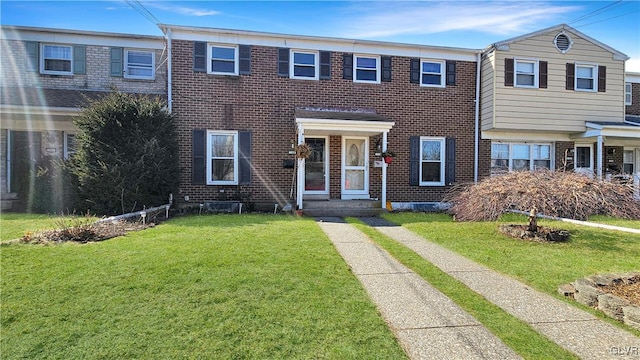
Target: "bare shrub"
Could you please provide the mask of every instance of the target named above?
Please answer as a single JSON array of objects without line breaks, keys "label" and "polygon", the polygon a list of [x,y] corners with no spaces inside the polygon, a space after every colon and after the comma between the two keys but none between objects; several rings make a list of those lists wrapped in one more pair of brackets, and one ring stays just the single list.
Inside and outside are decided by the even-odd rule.
[{"label": "bare shrub", "polygon": [[69,219],[61,219],[55,221],[56,229],[39,231],[40,232],[27,232],[20,240],[20,242],[34,244],[50,244],[68,242],[75,242],[84,243],[102,241],[115,237],[124,235],[130,231],[140,230],[150,226],[154,226],[154,224],[149,224],[145,225],[140,222],[117,221],[109,223],[96,223],[95,220],[89,217],[77,217]]},{"label": "bare shrub", "polygon": [[583,220],[592,215],[608,215],[628,219],[640,219],[640,201],[634,199],[634,191],[633,184],[593,179],[585,175],[572,172],[540,170],[532,172],[524,171],[486,178],[477,184],[456,186],[444,199],[452,204],[451,211],[458,221],[494,221],[507,209],[529,211],[534,208],[541,214]]}]

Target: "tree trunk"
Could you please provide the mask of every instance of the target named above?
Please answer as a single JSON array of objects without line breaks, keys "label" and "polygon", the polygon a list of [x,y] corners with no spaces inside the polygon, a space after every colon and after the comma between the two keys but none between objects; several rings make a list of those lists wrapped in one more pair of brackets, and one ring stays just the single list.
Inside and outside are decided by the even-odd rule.
[{"label": "tree trunk", "polygon": [[537,211],[536,207],[533,207],[530,212],[529,216],[529,220],[528,231],[535,232],[537,232],[538,228],[537,223]]}]

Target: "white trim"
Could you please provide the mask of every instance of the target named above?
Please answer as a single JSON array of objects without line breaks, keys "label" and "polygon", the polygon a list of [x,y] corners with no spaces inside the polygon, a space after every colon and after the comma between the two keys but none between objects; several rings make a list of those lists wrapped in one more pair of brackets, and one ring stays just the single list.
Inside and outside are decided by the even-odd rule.
[{"label": "white trim", "polygon": [[[319,80],[319,51],[315,51],[295,49],[290,49],[289,73],[291,79],[310,80]],[[312,67],[306,64],[302,65],[297,65],[295,62],[295,53],[305,54],[309,54],[314,56],[314,62],[313,66],[314,70],[314,77],[300,76],[295,76],[295,67],[297,66]]]},{"label": "white trim", "polygon": [[[430,59],[420,59],[420,86],[425,87],[433,87],[444,88],[446,83],[445,81],[446,75],[446,63],[444,60]],[[440,64],[440,84],[427,84],[423,83],[423,75],[428,74],[437,74],[429,72],[427,73],[423,71],[423,63],[435,63]]]},{"label": "white trim", "polygon": [[395,125],[395,122],[379,121],[340,120],[307,118],[296,118],[296,123],[303,128],[308,137],[310,132],[316,135],[332,135],[348,133],[363,135],[376,135],[389,130]]},{"label": "white trim", "polygon": [[[207,43],[207,73],[217,75],[226,75],[235,76],[239,75],[239,46],[237,45],[222,44],[214,43]],[[216,48],[234,49],[234,72],[227,72],[215,71],[212,69],[213,51],[214,46]],[[223,59],[222,61],[231,62],[227,59]]]},{"label": "white trim", "polygon": [[[360,54],[353,54],[353,82],[360,83],[370,83],[379,84],[381,81],[381,57],[376,55]],[[371,68],[358,68],[358,58],[369,59],[374,59],[376,62],[376,66],[375,70],[376,76],[376,80],[359,80],[357,76],[357,70],[368,71],[375,71]]]},{"label": "white trim", "polygon": [[[63,158],[65,159],[69,159],[70,155],[72,155],[76,153],[75,148],[76,143],[75,145],[76,134],[65,131],[63,131]],[[73,136],[74,140],[74,151],[72,152],[69,151],[69,142],[68,138],[69,136]]]},{"label": "white trim", "polygon": [[[73,50],[73,46],[68,44],[45,43],[41,43],[39,51],[40,72],[41,74],[56,75],[73,75],[73,61],[74,57]],[[44,50],[46,46],[55,47],[60,47],[69,48],[69,59],[50,58],[56,60],[69,61],[70,67],[70,71],[61,71],[49,70],[45,69],[45,50]]]},{"label": "white trim", "polygon": [[[529,169],[526,171],[532,171],[536,170],[535,165],[535,160],[549,161],[549,170],[555,170],[555,143],[551,142],[538,142],[511,140],[513,141],[492,141],[490,151],[490,171],[491,175],[498,175],[502,173],[496,170],[494,173],[491,165],[491,161],[496,160],[507,160],[507,172],[518,171],[520,170],[514,170],[514,160],[529,160]],[[529,146],[529,159],[514,159],[513,145],[525,145]],[[504,145],[508,146],[508,158],[500,158],[494,159],[493,154],[493,145]],[[534,151],[533,152],[534,146],[547,146],[549,149],[549,158],[547,159],[535,158]]]},{"label": "white trim", "polygon": [[[570,35],[565,31],[563,29],[562,31],[555,35],[553,42],[557,50],[563,54],[564,54],[571,50],[572,47],[574,42]],[[558,46],[558,37],[562,35],[564,35],[569,41],[569,43],[567,49],[560,49]]]},{"label": "white trim", "polygon": [[[593,92],[598,92],[598,74],[599,70],[597,64],[585,63],[575,63],[574,80],[574,91]],[[589,68],[593,70],[592,74],[593,78],[593,88],[589,89],[583,88],[578,88],[578,67]],[[580,78],[583,79],[588,79],[586,78]]]},{"label": "white trim", "polygon": [[159,24],[160,29],[165,32],[171,27],[174,39],[197,41],[203,41],[234,44],[245,43],[260,46],[287,48],[296,48],[314,50],[329,50],[337,52],[382,55],[423,58],[436,58],[440,59],[475,62],[476,54],[482,51],[481,49],[472,49],[449,47],[420,45],[364,40],[306,36],[226,29],[182,26],[177,25]]},{"label": "white trim", "polygon": [[[361,136],[342,136],[341,153],[341,199],[370,199],[369,190],[369,138]],[[353,166],[347,165],[347,153],[346,144],[348,139],[364,140],[364,154],[363,165]],[[349,170],[363,171],[363,190],[350,190],[346,189],[346,172]]]},{"label": "white trim", "polygon": [[[206,154],[206,185],[238,185],[238,167],[239,163],[238,158],[238,154],[239,150],[238,145],[238,131],[229,131],[207,130],[206,147],[207,145]],[[212,135],[232,135],[234,138],[234,176],[233,174],[234,180],[230,181],[212,180],[211,171],[212,149],[210,141]]]},{"label": "white trim", "polygon": [[164,48],[165,43],[162,36],[156,36],[132,34],[101,32],[60,29],[33,27],[15,26],[1,26],[0,37],[3,39],[21,41],[30,41],[58,43],[76,44],[99,46],[126,47],[137,48],[146,48],[160,50]]},{"label": "white trim", "polygon": [[[446,152],[445,150],[446,142],[444,137],[433,137],[421,136],[420,139],[419,162],[420,163],[419,170],[419,186],[445,186],[445,172]],[[423,155],[422,153],[423,147],[422,143],[425,141],[434,142],[440,142],[440,175],[441,181],[437,182],[433,181],[422,181],[422,169],[423,163],[428,162],[436,162],[434,161],[427,161],[423,160]]]},{"label": "white trim", "polygon": [[638,83],[640,83],[640,73],[630,72],[626,72],[625,75],[625,82]]},{"label": "white trim", "polygon": [[[135,49],[126,49],[124,56],[125,56],[124,63],[124,78],[131,79],[155,80],[155,51],[151,50]],[[135,68],[146,69],[150,66],[132,64],[134,65],[129,64],[129,52],[145,53],[151,55],[151,65],[150,63],[151,74],[150,76],[130,75],[128,70],[131,68]]]},{"label": "white trim", "polygon": [[[624,93],[625,99],[625,105],[632,105],[633,97],[632,98],[633,92],[633,83],[631,82],[625,82],[625,89]],[[629,87],[629,91],[627,91],[627,86]],[[629,99],[629,101],[627,101],[627,100],[627,95]]]},{"label": "white trim", "polygon": [[[535,59],[521,58],[514,58],[514,87],[523,88],[539,88],[539,60]],[[528,85],[518,84],[518,65],[519,61],[521,63],[533,64],[533,73],[522,73],[522,75],[533,76],[533,85]]]},{"label": "white trim", "polygon": [[330,186],[329,182],[330,178],[330,163],[329,158],[330,154],[329,147],[329,136],[308,136],[304,138],[304,143],[308,138],[320,139],[324,139],[324,150],[325,154],[324,163],[324,168],[325,186],[325,190],[306,190],[306,172],[307,160],[305,160],[305,172],[303,173],[305,176],[305,180],[302,189],[304,195],[328,195],[329,193]]},{"label": "white trim", "polygon": [[[594,153],[593,144],[575,143],[574,148],[574,171],[578,173],[585,173],[592,176],[594,173]],[[578,148],[589,148],[590,152],[589,157],[590,167],[578,167],[577,162]]]}]

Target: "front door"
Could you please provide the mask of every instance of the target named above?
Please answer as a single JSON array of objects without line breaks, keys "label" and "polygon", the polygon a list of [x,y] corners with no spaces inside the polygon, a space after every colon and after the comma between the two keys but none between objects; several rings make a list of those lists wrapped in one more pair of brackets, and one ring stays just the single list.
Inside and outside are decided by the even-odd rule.
[{"label": "front door", "polygon": [[368,137],[342,137],[342,174],[341,195],[342,199],[369,199],[369,195],[368,142]]},{"label": "front door", "polygon": [[328,170],[328,161],[327,138],[323,137],[316,138],[305,138],[305,143],[308,144],[311,149],[310,155],[305,161],[305,183],[304,194],[309,195],[328,195],[329,191]]}]

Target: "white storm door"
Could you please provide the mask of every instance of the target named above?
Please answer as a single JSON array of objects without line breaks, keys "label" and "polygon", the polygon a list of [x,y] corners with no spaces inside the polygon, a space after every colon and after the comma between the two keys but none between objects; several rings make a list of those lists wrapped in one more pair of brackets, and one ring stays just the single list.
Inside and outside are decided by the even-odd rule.
[{"label": "white storm door", "polygon": [[304,193],[312,195],[321,195],[329,193],[329,170],[328,172],[329,161],[327,141],[327,137],[310,138],[305,138],[305,142],[311,149],[310,157],[305,160],[305,184]]},{"label": "white storm door", "polygon": [[369,199],[369,194],[368,141],[368,137],[343,137],[342,140],[342,189],[341,194],[342,199]]}]

